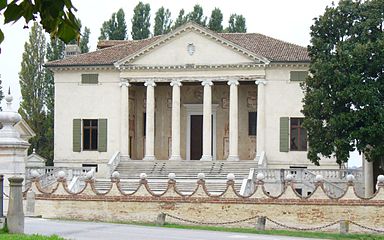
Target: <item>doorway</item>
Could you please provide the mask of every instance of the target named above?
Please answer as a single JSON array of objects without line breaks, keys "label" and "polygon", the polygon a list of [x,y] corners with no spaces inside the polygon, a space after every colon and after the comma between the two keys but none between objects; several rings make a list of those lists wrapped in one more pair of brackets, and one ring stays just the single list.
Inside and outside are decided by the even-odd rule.
[{"label": "doorway", "polygon": [[190,126],[190,130],[191,134],[190,139],[190,159],[193,160],[199,160],[202,156],[203,136],[203,115],[191,115],[190,118],[191,123]]},{"label": "doorway", "polygon": [[[186,107],[187,113],[187,119],[186,150],[186,160],[200,160],[202,156],[203,142],[203,114],[202,112],[203,108],[203,104],[184,104],[184,107]],[[211,148],[212,156],[213,160],[216,160],[216,113],[218,105],[216,104],[212,104],[212,118],[211,127],[212,125],[211,140],[212,145]]]}]

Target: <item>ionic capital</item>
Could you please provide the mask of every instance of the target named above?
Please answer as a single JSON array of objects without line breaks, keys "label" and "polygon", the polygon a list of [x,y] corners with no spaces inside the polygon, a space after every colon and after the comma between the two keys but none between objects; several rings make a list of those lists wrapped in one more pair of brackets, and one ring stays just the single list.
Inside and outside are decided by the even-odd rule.
[{"label": "ionic capital", "polygon": [[121,78],[120,81],[119,86],[121,87],[125,86],[123,87],[127,87],[131,86],[128,81],[128,79]]},{"label": "ionic capital", "polygon": [[175,86],[181,87],[182,85],[181,81],[179,80],[173,80],[170,82],[170,86],[174,87]]},{"label": "ionic capital", "polygon": [[205,80],[203,80],[201,84],[203,85],[201,86],[207,86],[205,85],[209,86],[212,86],[213,84],[213,82],[211,80],[207,79]]},{"label": "ionic capital", "polygon": [[154,87],[156,86],[156,84],[154,80],[146,80],[144,84],[144,86],[149,87],[149,86]]},{"label": "ionic capital", "polygon": [[263,79],[258,79],[260,80],[256,80],[255,83],[257,85],[262,85],[260,84],[265,85],[266,85],[267,81]]},{"label": "ionic capital", "polygon": [[234,79],[232,79],[230,80],[226,83],[230,86],[234,84],[236,86],[240,85],[239,84],[239,81]]}]

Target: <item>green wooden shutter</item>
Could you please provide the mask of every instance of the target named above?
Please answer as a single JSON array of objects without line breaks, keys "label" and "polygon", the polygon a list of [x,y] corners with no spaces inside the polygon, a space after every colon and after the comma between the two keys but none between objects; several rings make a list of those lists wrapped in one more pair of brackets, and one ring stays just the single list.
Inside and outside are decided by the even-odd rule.
[{"label": "green wooden shutter", "polygon": [[290,81],[304,81],[308,75],[308,71],[291,71],[290,74]]},{"label": "green wooden shutter", "polygon": [[107,119],[99,119],[98,122],[98,151],[101,152],[106,152],[107,150]]},{"label": "green wooden shutter", "polygon": [[81,83],[84,84],[98,84],[98,74],[82,74],[81,77]]},{"label": "green wooden shutter", "polygon": [[76,152],[80,152],[81,150],[81,119],[73,119],[73,151]]},{"label": "green wooden shutter", "polygon": [[289,118],[287,117],[281,117],[280,120],[280,152],[288,152],[289,150]]}]

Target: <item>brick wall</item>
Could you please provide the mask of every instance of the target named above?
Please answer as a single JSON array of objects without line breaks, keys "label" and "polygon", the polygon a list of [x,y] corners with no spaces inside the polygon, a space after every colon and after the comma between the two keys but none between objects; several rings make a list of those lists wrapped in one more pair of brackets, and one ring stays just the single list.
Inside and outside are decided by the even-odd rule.
[{"label": "brick wall", "polygon": [[[36,194],[36,213],[47,218],[57,218],[108,221],[143,222],[153,222],[159,213],[164,212],[183,218],[197,221],[219,223],[240,220],[256,216],[266,216],[274,220],[290,226],[299,227],[321,226],[341,219],[350,220],[369,227],[380,228],[384,225],[384,185],[379,183],[379,189],[373,197],[368,199],[360,197],[355,193],[353,183],[349,183],[345,192],[340,198],[330,198],[325,192],[321,182],[317,184],[316,190],[308,198],[303,198],[294,191],[294,182],[287,182],[283,192],[278,196],[273,197],[267,194],[262,182],[258,182],[258,186],[254,193],[249,196],[240,196],[233,187],[233,181],[228,181],[226,190],[220,195],[212,195],[207,191],[204,180],[198,180],[195,191],[189,195],[185,195],[177,191],[177,183],[173,180],[169,180],[167,190],[159,194],[152,192],[149,188],[146,180],[140,180],[140,184],[136,191],[128,194],[120,190],[119,179],[113,179],[110,190],[104,193],[100,193],[95,189],[93,180],[87,181],[85,188],[78,193],[71,193],[68,189],[65,181],[61,180],[52,190],[42,189],[38,181],[34,180],[31,188]],[[254,226],[256,219],[236,223],[229,226]],[[167,222],[187,224],[188,223],[167,217]],[[277,228],[274,224],[267,223],[268,228]],[[330,230],[338,228],[337,224],[325,230]],[[361,231],[356,226],[351,229]]]}]

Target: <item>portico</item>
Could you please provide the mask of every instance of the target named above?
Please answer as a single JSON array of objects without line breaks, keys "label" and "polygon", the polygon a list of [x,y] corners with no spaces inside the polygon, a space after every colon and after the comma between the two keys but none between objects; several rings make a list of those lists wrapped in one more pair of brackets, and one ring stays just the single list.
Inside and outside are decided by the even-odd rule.
[{"label": "portico", "polygon": [[[125,144],[121,150],[122,157],[125,148],[130,159],[138,160],[140,159],[153,161],[157,159],[164,160],[198,160],[202,161],[223,160],[233,161],[244,160],[255,160],[257,147],[255,143],[255,136],[248,135],[248,128],[251,123],[257,129],[257,121],[249,122],[249,112],[256,112],[260,107],[257,103],[257,86],[254,81],[264,79],[264,75],[246,75],[248,76],[184,77],[153,78],[147,79],[136,77],[121,77],[120,84],[129,89],[127,93],[121,90],[121,106],[125,106],[121,113],[121,123],[130,122],[131,127],[121,124],[121,142]],[[239,148],[239,137],[245,147]],[[130,109],[130,105],[135,105],[136,109]],[[254,148],[253,153],[250,154],[249,148]],[[241,111],[239,111],[239,102],[241,102]],[[126,121],[128,112],[130,121]],[[140,143],[144,143],[144,147],[139,147]],[[239,92],[242,96],[239,101]],[[139,94],[143,91],[147,94]],[[261,133],[264,129],[258,129]],[[238,128],[241,122],[242,127]],[[134,144],[129,144],[130,140]]]}]

